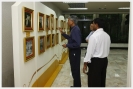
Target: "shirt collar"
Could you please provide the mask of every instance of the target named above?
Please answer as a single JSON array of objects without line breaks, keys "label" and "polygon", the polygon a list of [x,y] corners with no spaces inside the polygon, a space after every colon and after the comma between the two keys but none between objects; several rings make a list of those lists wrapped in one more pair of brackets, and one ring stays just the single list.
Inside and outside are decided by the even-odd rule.
[{"label": "shirt collar", "polygon": [[95,32],[99,31],[103,31],[103,28],[98,28]]}]

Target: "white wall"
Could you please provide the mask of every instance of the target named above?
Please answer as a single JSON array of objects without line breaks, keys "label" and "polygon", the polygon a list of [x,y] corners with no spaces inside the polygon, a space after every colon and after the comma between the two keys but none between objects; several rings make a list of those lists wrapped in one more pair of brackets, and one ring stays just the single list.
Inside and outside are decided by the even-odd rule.
[{"label": "white wall", "polygon": [[[14,63],[14,67],[15,87],[29,87],[33,85],[33,84],[40,76],[57,58],[59,61],[62,55],[59,55],[64,51],[66,51],[66,49],[64,50],[63,51],[61,46],[57,45],[48,49],[46,49],[44,53],[40,55],[38,55],[38,36],[45,35],[46,37],[46,30],[42,32],[38,32],[37,25],[37,16],[38,12],[40,12],[46,15],[48,15],[53,14],[55,19],[57,17],[56,13],[53,10],[46,6],[41,3],[37,2],[20,2],[22,3],[16,2],[12,7],[12,17],[14,20],[12,21],[13,25],[12,23],[13,43],[13,49]],[[34,31],[32,32],[30,32],[30,36],[34,36],[35,38],[35,57],[32,59],[26,62],[24,62],[23,49],[23,40],[25,36],[26,38],[26,32],[23,32],[22,29],[22,8],[23,6],[34,10],[34,15],[33,19],[34,23],[33,25]],[[56,33],[55,28],[53,31],[49,30],[48,33],[49,34],[53,34],[58,33],[60,34],[58,30]],[[64,18],[59,16],[58,20],[60,23],[60,20],[64,20]],[[57,57],[54,57],[51,61],[51,59],[56,53]],[[61,43],[59,39],[59,41],[60,45]],[[45,66],[43,65],[48,64]],[[38,71],[36,70],[41,69]],[[58,38],[60,39],[60,37]],[[57,51],[58,49],[59,51]],[[62,51],[60,51],[61,49]],[[35,76],[34,74],[35,72]]]},{"label": "white wall", "polygon": [[2,15],[1,13],[2,17],[2,30],[1,28],[2,32],[2,87],[14,87],[14,75],[13,60],[13,50],[12,45],[13,47],[12,40],[12,20],[11,16],[12,18],[11,11],[11,5],[15,4],[13,3],[15,2],[2,2]]}]

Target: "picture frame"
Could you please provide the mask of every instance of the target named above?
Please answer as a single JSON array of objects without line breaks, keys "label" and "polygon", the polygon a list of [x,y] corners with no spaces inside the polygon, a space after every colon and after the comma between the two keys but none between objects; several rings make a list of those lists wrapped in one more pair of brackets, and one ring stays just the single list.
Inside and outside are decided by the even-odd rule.
[{"label": "picture frame", "polygon": [[60,43],[59,42],[59,33],[56,33],[56,44]]},{"label": "picture frame", "polygon": [[52,34],[52,44],[51,42],[52,47],[55,46],[56,39],[55,38],[55,34]]},{"label": "picture frame", "polygon": [[34,10],[31,9],[26,7],[23,7],[22,14],[22,22],[23,32],[26,32],[33,31],[33,19],[34,13],[33,15],[34,11]]},{"label": "picture frame", "polygon": [[56,18],[56,30],[58,30],[58,18]]},{"label": "picture frame", "polygon": [[44,31],[44,14],[39,12],[38,13],[38,31]]},{"label": "picture frame", "polygon": [[51,21],[51,29],[54,30],[54,16],[55,15],[51,14],[51,19],[50,17]]},{"label": "picture frame", "polygon": [[35,40],[34,36],[32,37],[26,37],[23,39],[24,43],[23,41],[24,45],[23,43],[24,47],[23,49],[24,51],[24,62],[26,62],[34,58],[35,56]]},{"label": "picture frame", "polygon": [[61,20],[60,25],[60,26],[63,30],[63,20]]},{"label": "picture frame", "polygon": [[39,36],[38,39],[38,53],[39,55],[45,52],[45,42],[46,44],[45,40],[45,36],[43,35],[44,36]]},{"label": "picture frame", "polygon": [[48,15],[46,15],[46,19],[45,23],[46,31],[50,30],[50,16]]},{"label": "picture frame", "polygon": [[48,34],[47,37],[47,49],[51,47],[51,34]]}]

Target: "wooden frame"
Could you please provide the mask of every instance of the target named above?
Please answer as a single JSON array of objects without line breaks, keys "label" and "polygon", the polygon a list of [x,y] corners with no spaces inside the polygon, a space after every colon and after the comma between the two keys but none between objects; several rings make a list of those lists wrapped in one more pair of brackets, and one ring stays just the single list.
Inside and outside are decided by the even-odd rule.
[{"label": "wooden frame", "polygon": [[51,29],[54,30],[54,16],[55,15],[51,14]]},{"label": "wooden frame", "polygon": [[56,30],[58,30],[58,18],[56,18]]},{"label": "wooden frame", "polygon": [[45,53],[45,42],[46,44],[45,40],[45,36],[39,36],[38,39],[38,53],[39,55],[43,53],[44,51]]},{"label": "wooden frame", "polygon": [[23,7],[22,14],[22,19],[23,23],[22,21],[23,31],[25,32],[29,31],[33,31],[33,15],[34,17],[33,12],[35,11],[26,7]]},{"label": "wooden frame", "polygon": [[63,20],[61,20],[60,24],[60,28],[64,29],[63,28]]},{"label": "wooden frame", "polygon": [[51,41],[52,45],[51,43],[52,47],[55,46],[56,39],[55,38],[55,34],[52,34],[52,43]]},{"label": "wooden frame", "polygon": [[38,31],[44,31],[44,14],[39,12],[38,13]]},{"label": "wooden frame", "polygon": [[47,37],[47,49],[51,47],[51,34],[48,34]]},{"label": "wooden frame", "polygon": [[45,24],[46,22],[45,26],[47,31],[50,30],[50,16],[46,15],[46,19]]},{"label": "wooden frame", "polygon": [[26,62],[35,57],[35,42],[34,37],[25,37],[24,40],[24,49],[23,47],[24,51],[24,61]]},{"label": "wooden frame", "polygon": [[59,33],[56,33],[56,44],[60,43],[59,42]]}]

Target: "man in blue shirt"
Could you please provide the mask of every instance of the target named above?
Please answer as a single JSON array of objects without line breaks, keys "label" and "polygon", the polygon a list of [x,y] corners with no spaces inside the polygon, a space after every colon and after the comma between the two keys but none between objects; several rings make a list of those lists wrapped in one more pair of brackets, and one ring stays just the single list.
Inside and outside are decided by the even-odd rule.
[{"label": "man in blue shirt", "polygon": [[81,51],[80,47],[81,43],[81,34],[80,29],[77,25],[77,17],[73,15],[69,17],[68,18],[68,24],[71,28],[71,31],[70,36],[64,33],[61,28],[59,29],[63,37],[64,36],[68,41],[68,43],[66,44],[61,45],[65,48],[68,47],[69,49],[69,58],[71,70],[73,79],[73,86],[70,87],[81,87],[81,83],[80,72],[80,65]]},{"label": "man in blue shirt", "polygon": [[90,37],[94,32],[93,28],[93,24],[90,24],[90,28],[91,32],[89,34],[86,38],[87,39],[85,39],[87,43]]}]

